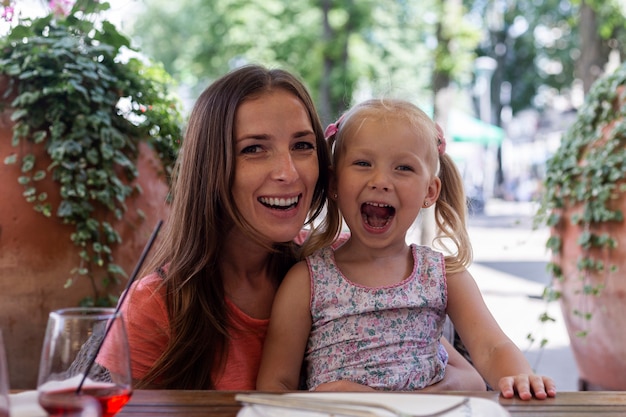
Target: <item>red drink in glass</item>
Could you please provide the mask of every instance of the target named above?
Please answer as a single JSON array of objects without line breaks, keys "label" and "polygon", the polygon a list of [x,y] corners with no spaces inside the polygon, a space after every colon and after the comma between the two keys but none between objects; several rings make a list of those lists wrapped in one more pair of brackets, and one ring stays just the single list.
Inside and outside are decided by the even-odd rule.
[{"label": "red drink in glass", "polygon": [[112,417],[128,402],[132,392],[132,381],[128,345],[122,315],[109,308],[67,308],[50,313],[42,350],[38,382],[39,404],[52,416],[68,415],[68,411],[75,413],[80,411],[80,398],[96,399],[95,407],[101,417]]},{"label": "red drink in glass", "polygon": [[[65,389],[61,390],[42,392],[39,395],[39,404],[52,416],[70,416],[74,415],[81,416],[85,406],[81,401],[82,398],[91,398],[97,401],[102,417],[113,417],[129,400],[132,394],[132,390],[110,385],[97,386],[83,387],[80,394],[76,394],[76,388]],[[93,415],[93,413],[85,414],[86,415]]]}]

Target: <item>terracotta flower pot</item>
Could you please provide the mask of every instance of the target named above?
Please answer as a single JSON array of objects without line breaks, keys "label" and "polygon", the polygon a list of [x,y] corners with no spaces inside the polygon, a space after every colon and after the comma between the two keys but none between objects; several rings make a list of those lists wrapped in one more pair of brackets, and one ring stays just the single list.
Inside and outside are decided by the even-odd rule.
[{"label": "terracotta flower pot", "polygon": [[[562,222],[555,232],[561,236],[563,243],[561,253],[552,260],[562,268],[563,280],[555,284],[562,293],[560,302],[566,327],[570,336],[571,347],[577,364],[580,377],[581,389],[590,390],[626,390],[626,222],[595,226],[595,231],[600,234],[610,232],[617,241],[617,248],[602,251],[596,250],[584,255],[578,242],[582,229],[568,220]],[[579,271],[577,265],[580,259],[590,255],[602,261],[607,268],[602,273],[584,274]],[[582,294],[583,280],[585,285],[593,287],[603,286],[598,294]],[[621,210],[626,214],[626,196],[615,202],[621,204]],[[569,219],[576,209],[570,209],[564,213],[564,219]],[[590,313],[590,318],[586,318],[574,312]],[[610,264],[618,267],[614,273],[610,269]]]},{"label": "terracotta flower pot", "polygon": [[[18,150],[11,146],[12,128],[9,115],[6,111],[0,118],[0,200],[0,325],[2,329],[9,363],[11,389],[31,389],[35,387],[39,360],[47,317],[50,311],[61,307],[76,306],[81,299],[93,293],[89,280],[80,276],[72,286],[63,288],[71,270],[79,263],[77,247],[69,240],[74,226],[62,224],[56,217],[47,218],[34,210],[31,203],[26,202],[22,194],[24,189],[16,180],[21,175],[20,164],[6,165],[4,159]],[[122,244],[113,248],[114,261],[130,275],[157,221],[166,217],[169,209],[166,198],[169,188],[162,174],[161,163],[147,144],[141,144],[138,164],[139,176],[137,181],[144,193],[127,199],[128,210],[121,221],[111,221],[123,240]],[[39,185],[47,192],[54,211],[60,200],[57,184],[48,175]],[[34,149],[40,170],[45,168],[50,162],[42,146]],[[111,292],[119,293],[124,287],[125,282]]]},{"label": "terracotta flower pot", "polygon": [[[626,221],[595,222],[574,224],[571,216],[583,217],[583,202],[574,204],[570,204],[562,210],[561,221],[552,230],[552,235],[560,236],[562,244],[560,252],[553,256],[553,262],[561,268],[563,279],[555,283],[556,288],[562,292],[560,303],[580,377],[580,388],[584,390],[626,390]],[[621,117],[619,104],[623,97],[624,87],[619,85],[617,97],[613,105],[615,111],[611,120],[601,126],[598,137],[585,146],[578,155],[578,167],[590,166],[589,158],[595,158],[605,150],[609,139],[614,137],[615,129],[619,127]],[[626,215],[626,194],[619,190],[626,183],[623,179],[617,181],[613,192],[606,206],[607,211],[620,211]],[[598,236],[610,236],[617,243],[612,247],[594,247],[585,251],[580,242],[582,234]],[[591,268],[580,270],[580,260],[591,260],[602,263],[604,267],[601,271]],[[592,289],[593,294],[585,293],[584,288]],[[578,178],[577,181],[587,181],[589,178]]]}]

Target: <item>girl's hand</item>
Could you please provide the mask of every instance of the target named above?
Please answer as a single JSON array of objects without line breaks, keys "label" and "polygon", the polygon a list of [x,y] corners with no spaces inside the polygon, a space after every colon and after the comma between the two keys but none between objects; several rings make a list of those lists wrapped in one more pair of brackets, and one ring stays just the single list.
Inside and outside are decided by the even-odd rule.
[{"label": "girl's hand", "polygon": [[321,392],[340,391],[348,392],[352,392],[369,391],[367,392],[376,391],[372,388],[355,382],[344,380],[335,381],[319,384],[313,391]]},{"label": "girl's hand", "polygon": [[537,399],[543,399],[556,396],[556,387],[554,381],[550,378],[545,376],[520,374],[520,375],[504,377],[500,379],[498,386],[503,397],[508,398],[513,398],[516,391],[520,399],[524,400],[528,400],[534,397]]}]

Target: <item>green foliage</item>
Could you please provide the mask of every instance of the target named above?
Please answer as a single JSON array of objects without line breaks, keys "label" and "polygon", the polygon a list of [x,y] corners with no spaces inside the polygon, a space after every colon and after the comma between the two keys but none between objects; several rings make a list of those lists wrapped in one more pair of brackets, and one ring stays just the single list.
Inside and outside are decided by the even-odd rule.
[{"label": "green foliage", "polygon": [[[571,55],[579,49],[577,7],[567,0],[547,0],[539,2],[518,1],[514,2],[496,2],[482,2],[467,0],[463,1],[476,15],[487,16],[494,13],[487,8],[497,9],[502,15],[502,27],[495,27],[486,16],[484,20],[485,28],[493,32],[478,48],[478,55],[484,55],[499,59],[496,50],[504,48],[505,55],[500,61],[503,67],[502,81],[511,82],[511,106],[514,112],[529,108],[541,107],[541,104],[534,101],[540,89],[553,88],[558,90],[571,88],[574,77],[575,60]],[[551,36],[556,37],[553,42],[548,41]]]},{"label": "green foliage", "polygon": [[[110,305],[117,300],[105,291],[125,273],[114,261],[111,250],[122,240],[112,225],[96,213],[105,210],[112,214],[114,219],[122,219],[126,210],[125,200],[134,193],[142,192],[131,184],[138,174],[136,164],[139,141],[145,141],[156,151],[169,178],[180,141],[182,121],[177,103],[168,91],[169,77],[161,67],[147,65],[137,58],[124,59],[119,55],[125,51],[130,53],[130,40],[107,21],[98,21],[99,13],[110,6],[94,0],[79,0],[67,17],[50,14],[41,18],[21,20],[0,43],[0,71],[9,81],[9,88],[3,95],[4,106],[12,107],[13,143],[20,150],[3,161],[8,164],[21,164],[22,175],[18,181],[24,188],[24,197],[34,205],[35,210],[48,217],[55,216],[75,228],[71,238],[78,249],[80,260],[66,284],[70,285],[76,278],[85,276],[92,281],[95,296],[83,301],[87,304]],[[38,189],[38,183],[49,175],[58,183],[61,202],[57,208],[52,207],[46,194]],[[36,146],[43,146],[53,162],[49,167],[38,168],[32,149]],[[101,275],[100,285],[95,284]]]},{"label": "green foliage", "polygon": [[[592,296],[600,294],[604,286],[589,284],[590,276],[601,273],[607,274],[617,272],[617,265],[607,265],[593,254],[613,250],[617,244],[615,236],[611,234],[611,225],[623,223],[624,215],[614,202],[624,194],[624,181],[626,171],[626,64],[618,68],[615,72],[596,81],[586,98],[575,122],[565,134],[557,151],[547,163],[545,179],[543,185],[544,193],[535,221],[536,225],[543,224],[554,228],[546,246],[557,256],[561,250],[561,237],[557,235],[560,222],[568,221],[580,227],[581,233],[577,243],[581,248],[583,255],[577,262],[581,284],[579,293]],[[562,266],[551,262],[551,272],[556,279],[563,279]],[[580,206],[580,212],[570,218],[562,218],[564,210]],[[591,312],[576,310],[575,314],[587,320],[591,318]],[[608,225],[607,232],[600,232],[600,225]]]},{"label": "green foliage", "polygon": [[133,25],[134,35],[151,55],[164,63],[166,69],[181,82],[199,90],[212,80],[241,63],[253,62],[288,69],[302,77],[312,94],[324,123],[332,121],[350,104],[360,89],[375,95],[402,95],[410,99],[424,102],[432,99],[431,77],[435,65],[452,73],[455,79],[468,79],[471,72],[471,59],[479,31],[462,22],[462,14],[454,14],[448,27],[453,31],[450,36],[458,35],[452,44],[452,50],[434,52],[435,15],[427,11],[435,10],[436,1],[409,2],[392,0],[335,0],[323,2],[316,0],[223,0],[216,2],[197,0],[182,0],[175,2],[164,0],[151,0]]},{"label": "green foliage", "polygon": [[511,105],[514,112],[528,108],[543,109],[547,103],[543,100],[538,100],[541,92],[553,90],[568,94],[580,70],[580,55],[584,54],[583,47],[589,48],[608,60],[608,52],[612,49],[624,56],[626,52],[626,20],[624,16],[624,9],[619,0],[588,0],[584,2],[596,13],[597,31],[600,43],[589,46],[581,44],[581,0],[508,1],[504,2],[466,0],[462,2],[477,16],[488,16],[490,7],[502,13],[503,27],[490,27],[488,17],[483,18],[484,26],[493,32],[491,37],[481,44],[477,54],[498,58],[497,44],[505,55],[501,60],[503,67],[502,80],[511,83]]},{"label": "green foliage", "polygon": [[[624,19],[624,12],[626,11],[624,4],[621,0],[585,0],[588,5],[597,13],[599,27],[598,32],[603,39],[614,39],[621,45],[621,50],[624,51],[624,42],[626,42],[626,19]],[[574,0],[575,3],[580,3],[582,0]]]},{"label": "green foliage", "polygon": [[471,25],[465,17],[466,10],[462,5],[456,2],[448,1],[442,1],[437,5],[438,11],[438,19],[441,27],[440,32],[439,41],[434,51],[435,71],[445,74],[449,79],[462,81],[461,84],[469,85],[472,81],[463,79],[471,74],[466,70],[473,68],[476,57],[475,49],[480,42],[482,34],[475,25]]}]

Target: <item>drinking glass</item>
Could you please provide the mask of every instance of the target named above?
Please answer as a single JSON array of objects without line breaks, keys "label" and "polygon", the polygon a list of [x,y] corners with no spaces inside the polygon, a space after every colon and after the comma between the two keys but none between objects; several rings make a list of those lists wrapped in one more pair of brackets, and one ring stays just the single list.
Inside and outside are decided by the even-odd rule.
[{"label": "drinking glass", "polygon": [[0,417],[9,417],[9,389],[8,368],[8,364],[6,358],[1,329],[0,330]]},{"label": "drinking glass", "polygon": [[93,396],[100,404],[103,417],[113,417],[128,401],[132,393],[132,385],[128,343],[124,323],[120,313],[111,308],[68,308],[54,311],[49,314],[40,363],[38,381],[39,403],[51,416],[61,416],[74,407],[72,400],[82,396]]}]

